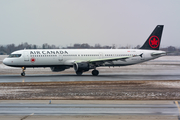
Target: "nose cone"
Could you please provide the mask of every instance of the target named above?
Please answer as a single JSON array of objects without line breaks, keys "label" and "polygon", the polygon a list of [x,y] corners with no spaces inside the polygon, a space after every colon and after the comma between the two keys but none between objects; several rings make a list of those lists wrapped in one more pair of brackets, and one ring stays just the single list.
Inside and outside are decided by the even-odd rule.
[{"label": "nose cone", "polygon": [[3,64],[8,65],[8,62],[6,58],[3,60]]}]

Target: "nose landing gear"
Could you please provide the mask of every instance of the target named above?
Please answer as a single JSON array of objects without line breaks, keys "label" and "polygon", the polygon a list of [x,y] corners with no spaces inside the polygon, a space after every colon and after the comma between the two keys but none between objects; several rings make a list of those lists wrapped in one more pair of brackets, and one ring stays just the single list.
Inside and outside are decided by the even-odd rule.
[{"label": "nose landing gear", "polygon": [[26,67],[22,67],[22,71],[21,76],[25,76],[25,73]]}]

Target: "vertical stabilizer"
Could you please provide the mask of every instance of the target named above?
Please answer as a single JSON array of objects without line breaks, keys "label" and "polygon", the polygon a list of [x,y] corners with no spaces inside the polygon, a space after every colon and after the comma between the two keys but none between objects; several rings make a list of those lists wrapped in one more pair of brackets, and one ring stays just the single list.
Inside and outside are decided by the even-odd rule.
[{"label": "vertical stabilizer", "polygon": [[153,32],[151,34],[148,38],[144,44],[140,49],[157,50],[159,50],[160,42],[161,42],[161,38],[163,30],[164,25],[157,25]]}]

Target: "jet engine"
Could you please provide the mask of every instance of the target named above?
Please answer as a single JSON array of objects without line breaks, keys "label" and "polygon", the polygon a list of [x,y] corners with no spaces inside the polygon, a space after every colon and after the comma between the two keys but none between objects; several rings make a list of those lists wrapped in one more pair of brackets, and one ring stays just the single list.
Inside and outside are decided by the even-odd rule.
[{"label": "jet engine", "polygon": [[50,67],[52,72],[57,72],[64,71],[66,69],[71,68],[68,66],[57,66],[53,67]]},{"label": "jet engine", "polygon": [[81,62],[83,63],[76,63],[73,65],[74,69],[76,72],[79,71],[83,72],[88,71],[89,71],[89,64],[85,62]]}]

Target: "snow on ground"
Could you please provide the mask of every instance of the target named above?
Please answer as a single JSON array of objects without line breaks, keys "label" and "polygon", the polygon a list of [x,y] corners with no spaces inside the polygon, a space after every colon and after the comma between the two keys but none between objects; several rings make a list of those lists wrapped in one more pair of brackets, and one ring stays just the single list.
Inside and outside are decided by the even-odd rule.
[{"label": "snow on ground", "polygon": [[161,82],[157,81],[159,82],[154,82],[148,83],[152,85],[156,85],[160,87],[174,88],[179,88],[180,86],[180,81],[172,82],[162,82],[164,81]]},{"label": "snow on ground", "polygon": [[[35,92],[35,93],[43,91],[44,90],[38,89],[34,89],[36,90],[27,88],[25,88],[25,86],[23,90],[22,87],[16,87],[16,90],[15,88],[14,90],[15,87],[12,87],[12,90],[11,87],[7,86],[9,87],[0,86],[0,96],[2,96],[8,94],[14,94],[14,95],[23,93],[24,92]],[[8,91],[7,89],[8,87]]]},{"label": "snow on ground", "polygon": [[180,62],[180,56],[165,56],[161,57],[150,61],[164,61],[164,60],[168,61],[172,61],[176,62],[174,61]]}]

